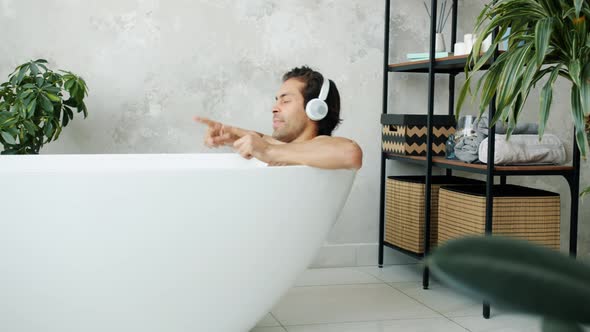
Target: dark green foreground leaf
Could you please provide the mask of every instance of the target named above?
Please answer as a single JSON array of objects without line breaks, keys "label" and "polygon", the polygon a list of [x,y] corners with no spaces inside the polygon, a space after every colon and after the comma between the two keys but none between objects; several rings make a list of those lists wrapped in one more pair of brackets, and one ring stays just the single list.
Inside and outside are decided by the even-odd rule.
[{"label": "dark green foreground leaf", "polygon": [[542,325],[542,331],[545,332],[584,332],[580,325],[576,323],[566,322],[556,320],[548,319],[544,319]]},{"label": "dark green foreground leaf", "polygon": [[535,314],[561,321],[586,324],[590,322],[590,267],[561,253],[524,241],[494,236],[487,237],[469,237],[450,241],[436,250],[426,261],[434,276],[450,286],[462,292],[497,306],[529,314]]}]

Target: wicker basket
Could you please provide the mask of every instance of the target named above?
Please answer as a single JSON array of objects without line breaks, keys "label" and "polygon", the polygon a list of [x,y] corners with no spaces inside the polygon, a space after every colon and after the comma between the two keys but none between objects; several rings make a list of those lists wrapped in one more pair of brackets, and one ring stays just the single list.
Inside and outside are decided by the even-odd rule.
[{"label": "wicker basket", "polygon": [[[385,203],[385,241],[400,248],[419,254],[424,253],[424,237],[425,225],[424,221],[425,181],[425,176],[392,176],[387,178],[386,184]],[[438,202],[438,189],[444,185],[483,185],[481,181],[458,177],[434,176],[432,178],[430,231],[430,246],[434,248],[437,244]]]},{"label": "wicker basket", "polygon": [[[494,194],[492,224],[492,233],[495,234],[523,239],[558,250],[560,246],[560,196],[556,193],[519,186],[511,185],[494,185]],[[438,239],[440,244],[451,239],[468,235],[481,235],[485,234],[486,203],[485,186],[455,186],[455,187],[442,187],[439,192],[439,202]]]}]

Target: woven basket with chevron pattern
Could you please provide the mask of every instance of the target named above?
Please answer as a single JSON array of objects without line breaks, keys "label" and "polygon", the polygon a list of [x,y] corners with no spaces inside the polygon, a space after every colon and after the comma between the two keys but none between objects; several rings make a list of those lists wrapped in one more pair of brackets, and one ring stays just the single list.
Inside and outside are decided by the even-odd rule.
[{"label": "woven basket with chevron pattern", "polygon": [[[560,250],[560,195],[556,193],[513,185],[494,185],[494,193],[492,219],[492,234],[518,238],[557,250]],[[438,242],[440,246],[447,241],[459,237],[485,234],[486,204],[485,185],[468,187],[462,186],[448,187],[444,186],[439,189],[438,212]]]},{"label": "woven basket with chevron pattern", "polygon": [[[381,118],[382,128],[382,148],[384,152],[396,154],[416,156],[426,156],[427,128],[426,124],[427,120],[427,115],[389,114],[383,114]],[[432,119],[433,133],[433,139],[432,150],[434,156],[445,156],[445,144],[450,134],[455,133],[455,117],[444,115],[434,115]]]}]

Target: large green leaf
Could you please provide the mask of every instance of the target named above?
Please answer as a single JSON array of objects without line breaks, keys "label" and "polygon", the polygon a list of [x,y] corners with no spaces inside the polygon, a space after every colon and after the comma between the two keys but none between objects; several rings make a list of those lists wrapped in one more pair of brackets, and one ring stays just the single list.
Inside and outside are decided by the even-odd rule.
[{"label": "large green leaf", "polygon": [[6,143],[14,145],[16,142],[15,138],[13,136],[6,132],[0,132],[0,134]]},{"label": "large green leaf", "polygon": [[69,116],[66,105],[65,107],[62,114],[62,123],[63,127],[66,127],[68,124],[70,119]]},{"label": "large green leaf", "polygon": [[37,77],[35,78],[35,82],[37,86],[37,87],[41,88],[44,84],[45,82],[43,78],[44,77]]},{"label": "large green leaf", "polygon": [[[496,86],[497,98],[497,112],[494,119],[493,118],[494,123],[507,114],[511,110],[515,110],[514,105],[521,94],[522,78],[525,74],[527,70],[526,64],[531,61],[532,43],[530,43],[513,52],[508,57],[499,78],[497,88]],[[516,113],[512,113],[513,117],[518,115]],[[515,118],[512,120],[513,124],[516,120]],[[523,99],[520,103],[524,103]]]},{"label": "large green leaf", "polygon": [[537,63],[537,67],[541,67],[544,61],[549,45],[549,40],[550,40],[553,27],[553,19],[550,17],[537,21],[535,32],[535,47]]},{"label": "large green leaf", "polygon": [[30,118],[33,117],[34,113],[35,113],[37,104],[37,100],[35,98],[27,107],[27,114],[26,118]]},{"label": "large green leaf", "polygon": [[35,76],[39,74],[40,72],[37,66],[34,62],[32,62],[29,64],[30,70],[32,75]]},{"label": "large green leaf", "polygon": [[586,144],[587,140],[586,136],[585,127],[584,115],[581,103],[580,93],[578,87],[573,84],[571,92],[571,98],[572,116],[574,124],[575,129],[575,133],[577,145],[581,155],[585,160],[586,154]]},{"label": "large green leaf", "polygon": [[78,112],[83,112],[84,116],[84,118],[87,118],[88,115],[87,108],[84,102],[81,102],[78,108]]},{"label": "large green leaf", "polygon": [[566,322],[557,320],[549,319],[544,319],[542,325],[542,331],[545,332],[585,332],[580,325],[574,322]]},{"label": "large green leaf", "polygon": [[47,137],[50,141],[53,134],[53,130],[54,128],[52,123],[50,122],[48,122],[44,125],[43,130],[43,131],[46,137]]},{"label": "large green leaf", "polygon": [[540,115],[539,126],[539,138],[542,138],[549,116],[549,112],[551,105],[552,101],[552,97],[553,87],[558,75],[562,65],[557,65],[553,70],[550,75],[549,79],[543,88],[541,92],[540,101],[540,107],[541,107],[539,115]]},{"label": "large green leaf", "polygon": [[496,88],[498,84],[500,73],[499,71],[488,71],[486,77],[483,87],[480,106],[480,114],[484,112],[485,108],[490,104],[496,93]]},{"label": "large green leaf", "polygon": [[30,89],[25,89],[27,90],[22,90],[20,94],[19,92],[19,98],[22,100],[26,100],[30,95],[34,93],[34,91]]},{"label": "large green leaf", "polygon": [[24,121],[23,123],[25,127],[29,134],[34,136],[37,131],[38,131],[38,127],[31,121]]},{"label": "large green leaf", "polygon": [[66,81],[65,82],[64,86],[67,91],[69,92],[72,88],[75,83],[76,83],[74,79],[70,79]]},{"label": "large green leaf", "polygon": [[53,106],[50,100],[43,94],[41,94],[38,100],[42,101],[41,102],[41,104],[40,104],[43,110],[47,113],[52,113],[53,111]]},{"label": "large green leaf", "polygon": [[576,17],[579,17],[580,15],[580,14],[584,0],[574,0],[575,9]]},{"label": "large green leaf", "polygon": [[505,238],[497,236],[483,236],[451,240],[436,249],[426,262],[433,275],[446,284],[479,300],[488,301],[491,305],[552,318],[556,320],[590,323],[590,308],[587,304],[590,300],[590,266],[577,261],[559,252],[535,245],[525,241]]},{"label": "large green leaf", "polygon": [[17,76],[16,75],[16,80],[12,83],[15,85],[20,85],[25,75],[29,68],[29,64],[25,64],[27,65],[23,65],[20,69]]},{"label": "large green leaf", "polygon": [[13,126],[18,122],[18,118],[16,117],[10,117],[6,119],[5,119],[1,122],[0,123],[0,129],[7,128],[9,128]]},{"label": "large green leaf", "polygon": [[[492,42],[491,47],[485,52],[483,56],[479,57],[481,44],[483,41],[482,37],[478,38],[474,46],[474,50],[468,57],[467,65],[470,65],[473,59],[475,62],[475,64],[471,70],[474,72],[480,70],[491,58],[495,53],[496,46],[501,42],[502,38],[508,28],[507,26],[501,28],[497,36]],[[492,31],[483,32],[486,36],[492,33]]]},{"label": "large green leaf", "polygon": [[67,113],[70,120],[72,120],[74,116],[73,112],[70,107],[64,106],[65,110],[65,113]]},{"label": "large green leaf", "polygon": [[9,127],[4,129],[6,132],[14,137],[18,136],[19,132],[17,129],[18,128],[13,127]]},{"label": "large green leaf", "polygon": [[545,11],[547,16],[551,16],[559,14],[560,8],[559,4],[560,6],[559,1],[551,0],[538,0],[539,4],[542,6]]},{"label": "large green leaf", "polygon": [[57,140],[59,137],[62,131],[62,126],[57,126],[55,131],[54,133],[53,140]]},{"label": "large green leaf", "polygon": [[582,76],[580,79],[580,91],[582,107],[585,115],[590,115],[590,62],[584,66],[582,72]]},{"label": "large green leaf", "polygon": [[575,60],[570,61],[568,66],[568,70],[570,74],[571,79],[577,87],[581,87],[581,81],[582,67],[580,61],[577,59],[573,59]]},{"label": "large green leaf", "polygon": [[55,95],[59,95],[62,90],[58,87],[54,86],[47,86],[49,87],[42,89],[47,92]]},{"label": "large green leaf", "polygon": [[62,99],[58,97],[58,96],[51,93],[47,93],[45,94],[51,101],[56,102],[60,102],[61,100]]}]

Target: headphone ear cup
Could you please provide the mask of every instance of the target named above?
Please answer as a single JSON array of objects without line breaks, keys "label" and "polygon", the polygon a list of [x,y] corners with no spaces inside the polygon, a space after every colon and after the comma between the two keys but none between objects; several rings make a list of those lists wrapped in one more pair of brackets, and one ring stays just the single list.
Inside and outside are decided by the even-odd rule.
[{"label": "headphone ear cup", "polygon": [[309,118],[314,121],[318,121],[324,119],[328,112],[328,107],[326,103],[322,100],[317,98],[315,99],[310,100],[306,106],[306,113]]}]

